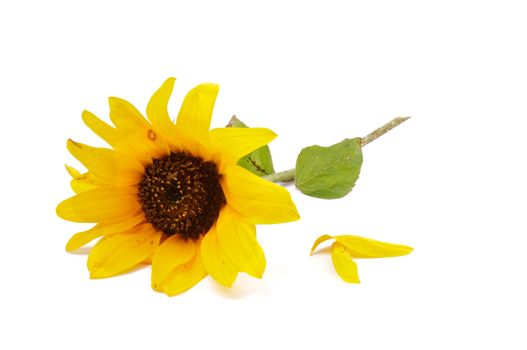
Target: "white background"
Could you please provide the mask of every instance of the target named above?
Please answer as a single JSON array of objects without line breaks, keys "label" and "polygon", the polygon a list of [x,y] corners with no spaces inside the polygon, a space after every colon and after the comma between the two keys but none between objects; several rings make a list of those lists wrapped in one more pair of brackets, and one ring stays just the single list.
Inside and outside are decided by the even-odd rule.
[{"label": "white background", "polygon": [[[126,348],[213,349],[334,348],[375,349],[527,348],[526,327],[526,162],[527,91],[526,14],[521,1],[373,1],[275,2],[145,2],[1,1],[0,14],[1,201],[2,205],[0,347],[6,349],[50,347],[84,349]],[[270,127],[280,136],[271,144],[277,170],[292,167],[299,149],[312,144],[329,145],[347,137],[362,136],[394,117],[408,114],[414,118],[365,148],[362,174],[352,194],[341,200],[327,201],[308,198],[291,189],[302,218],[300,222],[258,228],[259,239],[266,252],[268,265],[263,280],[240,276],[232,289],[225,289],[208,278],[187,293],[171,299],[150,289],[150,268],[112,279],[90,280],[86,266],[86,250],[77,255],[64,252],[66,240],[85,226],[57,219],[55,205],[71,194],[63,163],[75,163],[64,147],[67,138],[98,145],[103,144],[83,126],[80,117],[83,108],[107,118],[107,96],[125,97],[143,111],[151,95],[169,75],[178,78],[170,109],[174,117],[187,90],[199,82],[212,81],[221,84],[212,126],[223,126],[234,113],[249,125]],[[344,284],[334,272],[329,254],[308,255],[313,239],[323,234],[354,234],[414,246],[413,254],[400,258],[358,261],[361,285]]]}]

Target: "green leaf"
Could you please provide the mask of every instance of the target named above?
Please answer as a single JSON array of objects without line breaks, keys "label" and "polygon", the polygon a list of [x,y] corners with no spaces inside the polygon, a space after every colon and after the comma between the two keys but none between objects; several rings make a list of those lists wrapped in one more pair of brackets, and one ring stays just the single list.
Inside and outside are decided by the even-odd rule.
[{"label": "green leaf", "polygon": [[361,142],[360,138],[346,139],[341,142],[328,147],[323,147],[316,145],[304,148],[297,157],[296,168],[296,178],[295,183],[297,188],[305,194],[314,197],[326,199],[334,199],[343,197],[351,191],[355,184],[359,176],[363,160]]},{"label": "green leaf", "polygon": [[[272,159],[271,153],[269,148],[267,145],[259,148],[238,160],[237,164],[242,167],[248,170],[259,177],[272,174],[275,172]],[[249,127],[233,115],[227,127],[235,127],[245,128]]]}]

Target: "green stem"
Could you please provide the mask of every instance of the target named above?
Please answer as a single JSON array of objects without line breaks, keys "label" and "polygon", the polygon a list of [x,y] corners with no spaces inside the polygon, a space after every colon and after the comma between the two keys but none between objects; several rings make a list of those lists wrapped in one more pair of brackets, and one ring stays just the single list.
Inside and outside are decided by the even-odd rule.
[{"label": "green stem", "polygon": [[[378,128],[361,139],[361,146],[365,146],[379,137],[383,135],[399,125],[411,117],[398,117],[393,119],[389,122]],[[286,183],[291,182],[295,180],[295,168],[288,170],[264,176],[262,177],[269,181],[277,183]]]},{"label": "green stem", "polygon": [[288,170],[264,176],[263,177],[263,178],[272,182],[279,183],[284,183],[291,182],[295,180],[295,168]]},{"label": "green stem", "polygon": [[361,146],[364,146],[378,138],[391,130],[410,118],[411,117],[397,117],[372,132],[365,137],[361,139]]}]

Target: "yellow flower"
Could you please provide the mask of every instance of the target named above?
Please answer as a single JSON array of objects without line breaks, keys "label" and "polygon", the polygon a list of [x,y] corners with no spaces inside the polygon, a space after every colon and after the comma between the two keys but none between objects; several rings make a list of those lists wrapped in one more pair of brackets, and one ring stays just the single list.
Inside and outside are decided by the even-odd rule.
[{"label": "yellow flower", "polygon": [[393,257],[406,255],[412,252],[413,248],[407,246],[388,243],[351,235],[342,235],[336,236],[322,235],[315,241],[310,254],[313,255],[315,250],[321,243],[330,239],[335,239],[331,247],[332,260],[335,270],[343,281],[350,283],[360,283],[357,266],[352,258],[374,258]]},{"label": "yellow flower", "polygon": [[264,271],[266,263],[263,250],[257,242],[255,224],[269,224],[287,222],[300,219],[288,191],[282,187],[265,180],[236,165],[238,159],[271,141],[276,136],[272,131],[262,128],[221,128],[209,130],[212,113],[218,90],[218,85],[208,83],[197,86],[186,95],[174,125],[167,111],[167,105],[176,79],[170,77],[154,94],[148,103],[146,113],[148,120],[131,104],[119,98],[109,98],[111,126],[87,111],[82,116],[85,124],[114,149],[96,148],[68,140],[67,148],[88,170],[83,174],[70,167],[66,167],[73,178],[71,185],[76,195],[58,204],[57,213],[61,218],[76,222],[97,224],[91,229],[74,235],[65,246],[68,251],[73,251],[102,236],[89,253],[88,263],[91,278],[110,277],[124,272],[143,262],[152,262],[152,287],[169,295],[178,294],[194,286],[208,274],[224,286],[231,286],[240,271],[260,279]]}]

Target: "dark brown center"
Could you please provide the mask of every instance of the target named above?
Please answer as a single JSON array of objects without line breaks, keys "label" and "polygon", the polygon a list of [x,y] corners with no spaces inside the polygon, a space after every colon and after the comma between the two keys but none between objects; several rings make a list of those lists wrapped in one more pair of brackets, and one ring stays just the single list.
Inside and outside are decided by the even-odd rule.
[{"label": "dark brown center", "polygon": [[218,218],[221,209],[226,203],[225,197],[220,184],[220,177],[215,163],[202,161],[202,159],[178,152],[159,159],[154,159],[152,164],[147,167],[139,185],[138,197],[146,218],[157,230],[161,231],[167,235],[180,234],[186,238],[198,239],[202,234],[206,234]]}]

